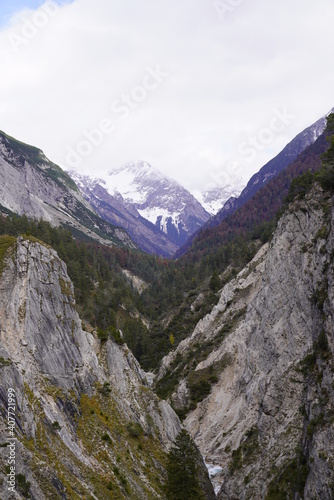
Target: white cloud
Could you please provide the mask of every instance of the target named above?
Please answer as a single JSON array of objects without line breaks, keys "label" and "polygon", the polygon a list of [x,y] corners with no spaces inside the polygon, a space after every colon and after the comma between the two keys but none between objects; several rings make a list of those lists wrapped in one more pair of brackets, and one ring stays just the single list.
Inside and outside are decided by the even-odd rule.
[{"label": "white cloud", "polygon": [[[212,0],[181,0],[177,2],[149,0],[138,1],[134,0],[76,0],[69,4],[62,5],[32,37],[14,49],[13,34],[21,35],[24,23],[38,19],[35,11],[28,10],[17,14],[0,33],[1,78],[0,83],[0,128],[19,139],[41,147],[52,160],[65,167],[67,147],[77,148],[78,143],[84,139],[83,131],[97,128],[102,120],[107,118],[114,123],[114,128],[80,165],[79,169],[94,175],[133,159],[144,159],[191,188],[206,184],[210,171],[231,169],[230,163],[238,161],[240,173],[246,180],[298,133],[333,107],[334,69],[330,63],[334,36],[332,25],[334,6],[332,0],[301,0],[274,2],[251,0],[240,2],[221,19],[216,12]],[[296,117],[278,132],[252,161],[238,153],[238,146],[267,127],[275,109],[285,109]],[[158,66],[169,75],[145,95],[139,93],[148,69]],[[111,110],[111,104],[134,92],[138,101],[126,119]]]}]

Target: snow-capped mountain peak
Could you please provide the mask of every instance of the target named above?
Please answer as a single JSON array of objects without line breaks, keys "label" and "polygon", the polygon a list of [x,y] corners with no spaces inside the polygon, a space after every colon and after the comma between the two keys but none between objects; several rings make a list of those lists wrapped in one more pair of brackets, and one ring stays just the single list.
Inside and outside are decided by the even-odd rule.
[{"label": "snow-capped mountain peak", "polygon": [[147,161],[137,160],[125,164],[118,168],[109,171],[104,178],[106,190],[114,195],[118,192],[127,203],[132,204],[144,218],[151,222],[175,240],[181,243],[191,234],[199,228],[210,216],[193,195],[174,180],[165,175],[157,169],[152,167]]},{"label": "snow-capped mountain peak", "polygon": [[[118,193],[122,195],[125,200],[131,203],[141,204],[145,202],[146,198],[149,193],[149,188],[153,183],[162,182],[164,178],[163,174],[159,171],[151,166],[148,162],[137,160],[125,164],[120,167],[109,171],[103,179],[104,184],[109,193],[115,194]],[[147,189],[142,190],[146,185]]]},{"label": "snow-capped mountain peak", "polygon": [[106,211],[105,204],[100,209],[96,200],[101,198],[111,206],[113,200],[120,202],[125,209],[152,224],[154,229],[167,236],[170,242],[176,245],[175,251],[180,246],[209,219],[210,215],[193,195],[176,181],[150,165],[147,161],[136,160],[109,171],[99,179],[94,179],[71,172],[72,177],[92,203],[91,195],[95,196],[94,207],[102,217],[106,217]]},{"label": "snow-capped mountain peak", "polygon": [[222,185],[218,185],[208,190],[202,191],[194,191],[193,194],[197,199],[209,214],[214,215],[223,207],[227,200],[233,197],[238,197],[243,189],[244,185],[240,179],[239,181],[234,184],[236,185],[230,184],[226,186]]}]

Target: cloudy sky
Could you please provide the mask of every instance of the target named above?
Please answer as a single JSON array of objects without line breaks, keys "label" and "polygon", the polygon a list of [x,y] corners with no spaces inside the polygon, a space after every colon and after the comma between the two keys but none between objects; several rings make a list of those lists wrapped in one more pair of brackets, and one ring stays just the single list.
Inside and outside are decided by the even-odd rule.
[{"label": "cloudy sky", "polygon": [[332,63],[334,2],[330,0],[163,0],[76,0],[69,1],[2,0],[0,6],[0,129],[21,140],[40,147],[50,159],[62,166],[95,176],[135,159],[143,159],[192,189],[201,188],[213,182],[246,180],[276,154],[299,132],[325,114],[334,106],[334,67]]}]

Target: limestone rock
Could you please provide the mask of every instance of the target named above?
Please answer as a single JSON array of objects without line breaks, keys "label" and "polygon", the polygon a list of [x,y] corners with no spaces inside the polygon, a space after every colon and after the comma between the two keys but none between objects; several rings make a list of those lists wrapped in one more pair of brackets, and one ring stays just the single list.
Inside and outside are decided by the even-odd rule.
[{"label": "limestone rock", "polygon": [[[208,395],[191,407],[184,423],[208,462],[222,468],[215,480],[219,499],[264,499],[275,490],[294,498],[314,498],[331,499],[334,493],[333,443],[334,387],[333,381],[334,255],[334,217],[333,200],[326,197],[320,188],[314,188],[304,200],[293,203],[280,220],[271,242],[263,246],[251,263],[223,288],[219,302],[207,316],[199,322],[191,336],[185,340],[163,360],[158,379],[175,369],[176,359],[197,363],[191,377],[215,371],[217,377]],[[177,406],[187,410],[188,402],[184,395],[191,386],[191,379],[189,375],[180,380],[172,399]],[[209,348],[209,354],[199,362],[195,354]],[[229,363],[221,363],[227,355]]]},{"label": "limestone rock", "polygon": [[0,409],[2,417],[0,424],[0,483],[1,499],[6,500],[13,497],[7,486],[4,466],[8,464],[8,438],[7,415],[8,389],[14,389],[16,402],[15,437],[16,473],[22,475],[15,498],[20,498],[25,487],[33,499],[41,500],[48,498],[129,498],[144,499],[163,498],[166,454],[181,428],[178,418],[167,402],[159,400],[149,387],[145,374],[126,345],[119,346],[110,340],[102,342],[92,334],[82,330],[81,321],[76,310],[73,288],[64,263],[59,259],[55,251],[37,242],[20,237],[8,256],[0,281]]}]

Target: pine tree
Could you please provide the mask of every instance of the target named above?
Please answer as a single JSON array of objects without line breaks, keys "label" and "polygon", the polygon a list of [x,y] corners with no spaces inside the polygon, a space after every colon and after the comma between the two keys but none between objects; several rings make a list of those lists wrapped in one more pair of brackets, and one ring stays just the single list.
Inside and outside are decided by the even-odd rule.
[{"label": "pine tree", "polygon": [[167,467],[167,475],[166,494],[168,500],[204,500],[205,498],[199,483],[197,469],[197,462],[198,452],[192,440],[186,431],[182,430],[176,438],[175,443],[169,453]]},{"label": "pine tree", "polygon": [[221,281],[219,275],[217,271],[215,271],[212,275],[210,281],[210,288],[213,292],[217,292],[221,287]]},{"label": "pine tree", "polygon": [[323,189],[329,191],[333,194],[334,192],[334,114],[330,114],[327,119],[327,128],[332,134],[329,139],[330,141],[330,146],[326,152],[322,156],[323,161],[322,166],[317,176],[318,179]]}]

